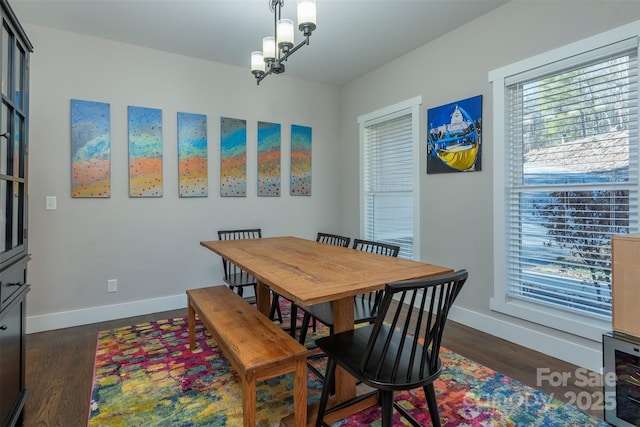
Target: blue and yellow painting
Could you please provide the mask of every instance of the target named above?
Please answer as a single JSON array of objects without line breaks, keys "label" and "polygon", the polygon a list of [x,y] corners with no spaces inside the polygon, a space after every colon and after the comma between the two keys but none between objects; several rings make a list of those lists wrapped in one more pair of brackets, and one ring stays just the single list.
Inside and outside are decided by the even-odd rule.
[{"label": "blue and yellow painting", "polygon": [[223,197],[246,197],[246,143],[247,139],[246,128],[246,120],[223,117],[221,117],[221,168],[220,195]]},{"label": "blue and yellow painting", "polygon": [[312,131],[311,127],[296,125],[291,125],[291,173],[290,194],[294,196],[311,196],[311,177],[312,155]]},{"label": "blue and yellow painting", "polygon": [[163,191],[163,181],[162,158],[163,153],[162,140],[162,111],[158,109],[142,107],[128,106],[129,175],[129,197],[162,197]]},{"label": "blue and yellow painting", "polygon": [[452,172],[460,172],[481,171],[482,139],[482,95],[473,97],[427,110],[428,135],[427,146],[427,173],[432,174]]},{"label": "blue and yellow painting", "polygon": [[276,123],[258,122],[258,196],[271,196],[275,197],[280,196],[281,184],[281,125]]},{"label": "blue and yellow painting", "polygon": [[206,115],[178,112],[177,116],[178,138],[178,161],[179,197],[207,197],[208,193],[207,119]]},{"label": "blue and yellow painting", "polygon": [[110,121],[110,105],[106,103],[71,99],[71,159],[72,169],[71,186],[72,198],[110,198],[111,190],[110,172],[111,158]]}]

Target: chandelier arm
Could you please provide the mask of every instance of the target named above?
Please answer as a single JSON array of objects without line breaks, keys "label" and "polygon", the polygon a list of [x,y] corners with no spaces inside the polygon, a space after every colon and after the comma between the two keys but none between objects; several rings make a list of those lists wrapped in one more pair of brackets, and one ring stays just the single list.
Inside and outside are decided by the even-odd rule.
[{"label": "chandelier arm", "polygon": [[272,70],[270,68],[270,70],[266,72],[260,76],[256,78],[257,84],[257,85],[261,84],[259,83],[270,74],[272,74]]},{"label": "chandelier arm", "polygon": [[288,52],[281,59],[282,61],[286,61],[288,57],[298,50],[303,46],[309,44],[309,35],[307,35],[305,39],[306,40],[304,40],[294,47],[288,50]]}]

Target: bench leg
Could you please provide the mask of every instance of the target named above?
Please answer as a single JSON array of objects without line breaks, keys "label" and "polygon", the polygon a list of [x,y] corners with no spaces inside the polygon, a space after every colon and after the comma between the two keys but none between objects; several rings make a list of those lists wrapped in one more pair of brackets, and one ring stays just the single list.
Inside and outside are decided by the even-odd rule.
[{"label": "bench leg", "polygon": [[256,423],[256,378],[252,373],[242,377],[243,399],[243,423],[244,427],[255,427]]},{"label": "bench leg", "polygon": [[195,312],[189,300],[188,307],[188,319],[189,339],[189,343],[190,349],[191,351],[195,350]]},{"label": "bench leg", "polygon": [[296,364],[296,369],[294,373],[294,409],[296,426],[307,426],[307,372],[306,357],[303,358],[299,358]]}]

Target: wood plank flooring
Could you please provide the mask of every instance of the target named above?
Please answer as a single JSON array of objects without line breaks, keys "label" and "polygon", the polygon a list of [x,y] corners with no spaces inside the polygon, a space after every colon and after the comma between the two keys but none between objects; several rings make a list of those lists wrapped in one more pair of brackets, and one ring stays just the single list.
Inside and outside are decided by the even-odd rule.
[{"label": "wood plank flooring", "polygon": [[[29,392],[24,411],[23,427],[83,427],[87,425],[98,331],[134,324],[187,315],[186,309],[177,310],[33,334],[27,335],[26,372],[26,384]],[[603,390],[599,387],[578,388],[572,378],[578,367],[459,324],[448,321],[443,345],[449,349],[502,373],[565,401],[581,392],[595,396]],[[537,386],[537,368],[549,368],[551,372],[568,372],[572,374],[567,387],[551,387],[547,381]],[[595,407],[589,413],[602,418],[602,411]]]}]

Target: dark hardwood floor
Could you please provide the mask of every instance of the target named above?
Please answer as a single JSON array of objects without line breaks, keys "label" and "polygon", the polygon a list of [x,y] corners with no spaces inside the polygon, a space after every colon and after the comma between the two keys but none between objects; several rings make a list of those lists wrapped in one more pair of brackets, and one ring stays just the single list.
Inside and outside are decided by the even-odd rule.
[{"label": "dark hardwood floor", "polygon": [[[93,373],[93,367],[98,331],[139,323],[186,315],[186,309],[176,310],[64,329],[31,334],[27,335],[26,372],[26,384],[29,392],[24,411],[23,427],[83,427],[87,425]],[[443,345],[449,349],[513,378],[565,401],[581,393],[587,393],[595,399],[603,390],[599,387],[576,387],[574,378],[577,367],[559,360],[525,348],[465,326],[449,321],[445,333]],[[572,375],[566,387],[552,387],[547,380],[537,385],[537,368],[548,368],[550,372],[568,373]],[[592,407],[588,412],[602,419],[602,411]]]}]

